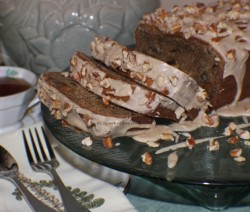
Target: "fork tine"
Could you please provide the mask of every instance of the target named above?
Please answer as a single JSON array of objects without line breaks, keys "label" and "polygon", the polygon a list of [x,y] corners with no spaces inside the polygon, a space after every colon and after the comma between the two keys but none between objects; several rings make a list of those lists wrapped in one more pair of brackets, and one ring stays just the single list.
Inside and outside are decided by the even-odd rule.
[{"label": "fork tine", "polygon": [[28,159],[29,163],[32,164],[34,163],[34,161],[29,147],[27,139],[25,135],[24,129],[23,131],[22,129],[22,133],[25,146],[26,152]]},{"label": "fork tine", "polygon": [[35,131],[38,142],[42,156],[43,156],[44,160],[48,160],[48,158],[45,152],[40,138],[39,134],[37,130],[37,128],[35,128]]},{"label": "fork tine", "polygon": [[44,135],[44,137],[48,150],[49,154],[51,158],[51,159],[55,159],[56,158],[53,150],[49,142],[49,140],[45,132],[43,127],[41,127],[43,135]]},{"label": "fork tine", "polygon": [[38,151],[35,143],[33,135],[31,131],[31,129],[29,129],[29,132],[32,144],[35,155],[38,162],[41,162],[41,159]]}]

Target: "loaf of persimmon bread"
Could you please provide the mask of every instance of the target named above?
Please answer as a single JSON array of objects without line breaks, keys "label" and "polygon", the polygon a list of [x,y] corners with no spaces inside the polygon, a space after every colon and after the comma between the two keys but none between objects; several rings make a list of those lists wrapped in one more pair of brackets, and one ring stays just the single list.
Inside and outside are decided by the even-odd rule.
[{"label": "loaf of persimmon bread", "polygon": [[135,33],[136,46],[136,50],[161,60],[181,70],[194,79],[201,87],[207,91],[210,103],[213,109],[217,109],[225,105],[231,104],[233,105],[242,100],[250,96],[250,60],[249,56],[250,44],[250,0],[221,0],[209,5],[198,3],[184,6],[176,6],[171,10],[167,11],[161,8],[157,9],[154,13],[146,14],[137,26]]}]

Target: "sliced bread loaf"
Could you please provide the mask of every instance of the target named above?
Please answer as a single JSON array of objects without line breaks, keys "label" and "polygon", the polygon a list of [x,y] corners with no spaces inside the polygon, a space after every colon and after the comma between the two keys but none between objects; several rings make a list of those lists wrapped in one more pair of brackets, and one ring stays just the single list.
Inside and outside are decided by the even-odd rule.
[{"label": "sliced bread loaf", "polygon": [[129,136],[136,135],[143,132],[144,130],[152,127],[155,123],[153,119],[143,115],[135,113],[112,104],[106,106],[100,97],[85,89],[69,77],[69,72],[46,72],[41,75],[38,82],[38,94],[42,103],[50,109],[51,113],[56,119],[63,120],[69,125],[82,131],[90,133],[96,137],[108,137]]},{"label": "sliced bread loaf", "polygon": [[102,97],[105,103],[108,104],[111,102],[117,105],[128,109],[138,113],[156,117],[171,119],[176,121],[186,117],[185,111],[183,107],[179,106],[176,102],[169,98],[164,96],[134,82],[115,72],[110,70],[97,62],[97,61],[92,59],[88,57],[82,53],[78,52],[73,55],[71,60],[70,67],[72,74],[73,79],[80,83],[83,87],[96,94]]}]

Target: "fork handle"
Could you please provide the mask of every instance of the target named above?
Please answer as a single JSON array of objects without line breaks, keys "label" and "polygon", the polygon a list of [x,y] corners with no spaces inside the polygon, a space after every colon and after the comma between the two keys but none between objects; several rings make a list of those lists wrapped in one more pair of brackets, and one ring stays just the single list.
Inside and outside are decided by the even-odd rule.
[{"label": "fork handle", "polygon": [[16,177],[12,177],[8,180],[11,180],[20,190],[29,204],[32,209],[33,210],[37,212],[55,212],[57,211],[53,209],[37,199]]},{"label": "fork handle", "polygon": [[65,211],[72,212],[72,211],[77,212],[89,212],[89,210],[78,202],[72,195],[68,189],[67,189],[59,176],[54,168],[52,168],[50,172],[53,177],[56,184],[57,185],[62,198],[65,210]]}]

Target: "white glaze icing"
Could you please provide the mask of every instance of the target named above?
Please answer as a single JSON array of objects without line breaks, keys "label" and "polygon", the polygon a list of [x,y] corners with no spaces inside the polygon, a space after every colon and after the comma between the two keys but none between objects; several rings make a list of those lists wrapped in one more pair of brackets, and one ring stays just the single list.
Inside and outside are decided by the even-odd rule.
[{"label": "white glaze icing", "polygon": [[85,146],[91,146],[93,144],[93,140],[89,137],[87,137],[85,138],[80,142]]},{"label": "white glaze icing", "polygon": [[[176,150],[180,148],[185,148],[187,147],[187,143],[186,142],[183,142],[179,143],[169,146],[162,148],[158,150],[157,150],[155,154],[160,154],[165,152],[172,151]],[[223,138],[225,136],[220,136],[216,137],[212,137],[201,139],[196,139],[195,141],[196,145],[199,144],[210,141],[210,140],[215,139]]]},{"label": "white glaze icing", "polygon": [[[186,132],[190,132],[195,130],[203,126],[216,128],[219,124],[219,117],[217,114],[213,113],[212,113],[209,115],[207,115],[207,114],[202,111],[200,111],[198,115],[194,120],[190,121],[182,121],[179,123],[174,123],[169,125],[169,126],[173,131]],[[207,116],[209,116],[209,119],[211,119],[211,123],[209,124],[208,125]]]},{"label": "white glaze icing", "polygon": [[176,152],[176,151],[173,152],[168,155],[168,161],[167,162],[168,168],[174,168],[176,165],[178,160],[178,156]]},{"label": "white glaze icing", "polygon": [[[186,142],[183,142],[179,143],[169,146],[162,148],[156,151],[156,154],[160,154],[162,153],[176,150],[180,148],[183,148],[187,147],[187,143]],[[225,135],[220,136],[212,137],[200,139],[195,139],[195,145],[199,144],[213,140],[216,140],[222,138],[226,138],[227,136]],[[250,123],[247,123],[243,124],[237,125],[238,132],[239,134],[241,130],[245,128],[250,127]]]},{"label": "white glaze icing", "polygon": [[174,135],[172,136],[176,136],[176,133],[169,127],[165,125],[157,125],[147,130],[142,134],[140,134],[133,136],[133,139],[139,142],[145,143],[152,147],[158,147],[159,145],[158,141],[161,139],[161,135],[165,133],[168,133]]},{"label": "white glaze icing", "polygon": [[[126,80],[125,80],[109,71],[101,69],[93,62],[86,58],[80,56],[80,52],[73,55],[71,62],[70,70],[73,74],[73,78],[79,82],[83,87],[87,87],[90,91],[100,96],[105,98],[109,101],[126,108],[143,114],[148,114],[153,115],[159,117],[165,117],[158,109],[159,106],[169,109],[172,111],[177,120],[184,116],[186,117],[184,108],[182,108],[172,100],[164,96],[149,90],[141,86]],[[79,73],[78,74],[74,78],[75,73]],[[84,69],[84,75],[82,73]]]},{"label": "white glaze icing", "polygon": [[228,117],[246,116],[250,116],[250,97],[245,99],[241,101],[240,100],[237,104],[231,105],[227,105],[218,109],[216,112],[219,116]]},{"label": "white glaze icing", "polygon": [[119,72],[125,72],[129,73],[126,76],[140,84],[144,85],[171,98],[182,106],[186,108],[186,110],[190,110],[194,108],[206,110],[209,104],[206,99],[202,99],[202,101],[197,101],[201,98],[204,98],[205,91],[197,85],[197,84],[193,79],[183,72],[172,66],[168,64],[156,59],[136,51],[129,50],[124,46],[115,41],[105,37],[96,37],[91,44],[91,52],[93,57],[103,62],[110,67],[115,67],[114,69]]}]

